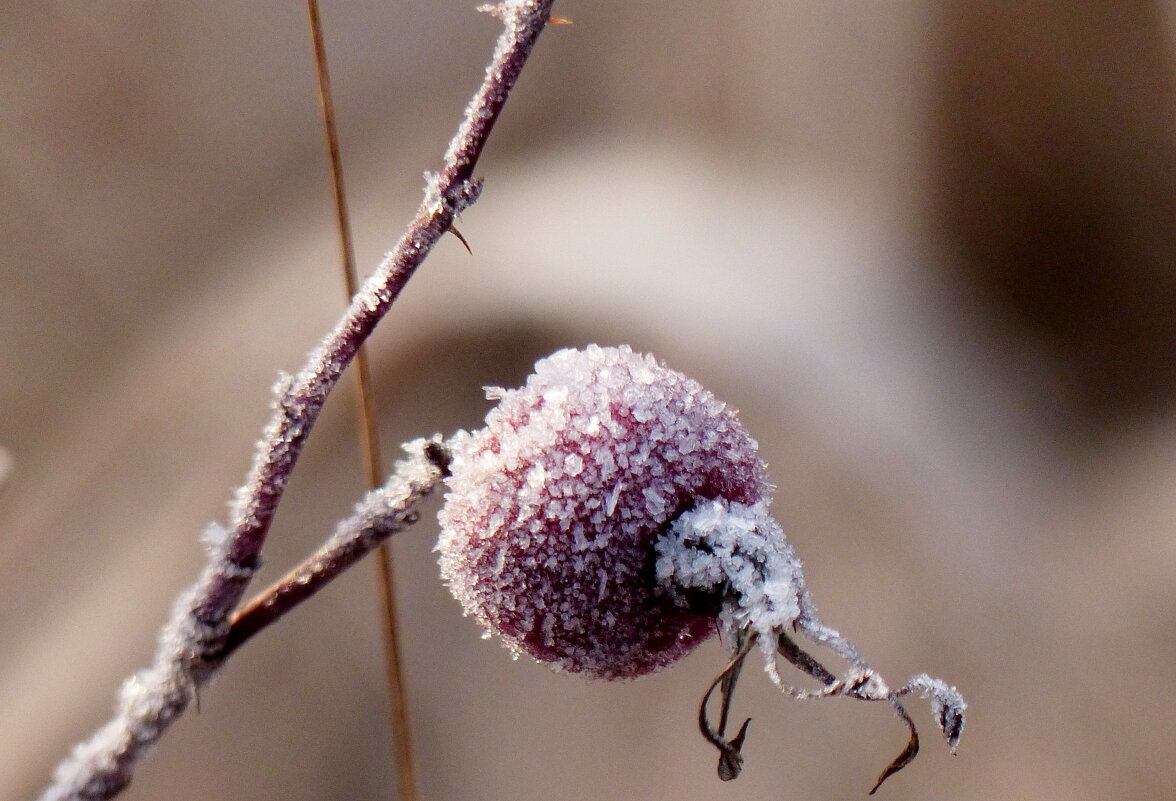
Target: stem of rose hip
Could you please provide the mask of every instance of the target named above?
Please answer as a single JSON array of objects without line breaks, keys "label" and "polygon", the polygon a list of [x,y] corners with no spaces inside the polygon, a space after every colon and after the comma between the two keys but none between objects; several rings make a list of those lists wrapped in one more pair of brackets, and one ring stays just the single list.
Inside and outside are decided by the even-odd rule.
[{"label": "stem of rose hip", "polygon": [[[359,506],[355,515],[341,522],[337,531],[323,547],[241,608],[234,616],[223,646],[215,658],[222,662],[254,636],[307,600],[373,550],[386,543],[389,537],[416,521],[415,507],[447,473],[451,454],[438,436],[422,444],[420,454],[429,465],[428,478],[418,477],[413,483],[405,475],[413,465],[411,461],[397,463],[398,470],[385,489],[371,492]],[[389,514],[379,496],[387,496],[394,481],[404,485],[400,493],[414,500],[399,513]],[[375,510],[365,512],[367,506]]]}]

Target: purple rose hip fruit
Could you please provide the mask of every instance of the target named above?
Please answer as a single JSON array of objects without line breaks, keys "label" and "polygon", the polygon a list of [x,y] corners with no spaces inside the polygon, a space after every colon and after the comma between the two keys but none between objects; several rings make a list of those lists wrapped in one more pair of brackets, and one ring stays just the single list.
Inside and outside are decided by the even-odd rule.
[{"label": "purple rose hip fruit", "polygon": [[560,670],[611,679],[635,677],[655,671],[682,657],[715,631],[714,617],[693,611],[657,583],[654,545],[674,518],[702,501],[720,498],[747,504],[767,500],[770,492],[754,441],[745,433],[734,413],[693,380],[629,349],[590,347],[583,351],[564,350],[540,361],[522,389],[488,391],[499,402],[480,431],[455,442],[439,547],[442,575],[467,612],[512,647]]},{"label": "purple rose hip fruit", "polygon": [[[594,345],[582,350],[563,350],[539,361],[523,388],[487,390],[498,402],[480,431],[458,434],[447,443],[452,459],[438,547],[442,576],[465,610],[518,654],[525,653],[557,670],[608,679],[636,678],[672,664],[718,630],[732,657],[703,697],[699,718],[702,735],[720,751],[719,776],[731,780],[741,771],[746,721],[731,738],[726,731],[731,696],[743,662],[757,645],[771,681],[794,698],[843,696],[889,703],[911,731],[908,745],[879,778],[874,787],[915,758],[918,734],[900,699],[910,693],[930,699],[934,716],[954,752],[961,733],[966,705],[956,689],[923,673],[894,690],[866,663],[853,644],[819,620],[804,582],[800,562],[768,508],[772,492],[756,447],[732,411],[693,380],[626,346],[605,349]],[[798,636],[834,652],[848,664],[844,677],[836,675],[798,645]],[[786,685],[778,673],[780,657],[821,685],[816,691]],[[721,697],[718,727],[712,725],[707,706],[716,689]]]}]

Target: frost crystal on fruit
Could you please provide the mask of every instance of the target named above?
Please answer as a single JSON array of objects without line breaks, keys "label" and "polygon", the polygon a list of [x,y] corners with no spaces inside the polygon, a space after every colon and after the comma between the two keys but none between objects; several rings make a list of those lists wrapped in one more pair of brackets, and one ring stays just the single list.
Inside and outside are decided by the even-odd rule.
[{"label": "frost crystal on fruit", "polygon": [[589,347],[582,351],[564,350],[540,361],[524,387],[516,390],[490,389],[487,394],[500,403],[487,417],[485,428],[452,441],[454,455],[439,544],[442,575],[467,612],[513,648],[561,670],[610,679],[640,676],[670,664],[715,632],[713,616],[661,590],[656,580],[654,544],[674,518],[701,502],[719,498],[750,504],[768,500],[769,489],[754,441],[744,431],[733,412],[694,381],[629,348]]},{"label": "frost crystal on fruit", "polygon": [[[540,361],[522,389],[487,389],[497,403],[479,432],[461,432],[448,443],[453,456],[438,546],[442,575],[465,610],[517,653],[526,653],[558,670],[609,679],[638,677],[673,663],[718,629],[732,657],[703,697],[698,720],[703,736],[720,751],[718,775],[726,781],[740,774],[749,719],[730,737],[726,732],[732,694],[746,656],[758,645],[770,679],[785,692],[799,699],[841,696],[888,703],[910,730],[908,745],[881,775],[873,789],[914,759],[920,745],[916,730],[900,699],[909,693],[930,699],[936,720],[954,752],[962,731],[966,704],[954,687],[924,674],[893,690],[846,639],[819,619],[804,582],[801,563],[768,509],[771,492],[756,446],[730,409],[691,379],[632,349],[590,346],[582,351],[564,350]],[[800,647],[800,637],[832,651],[849,665],[841,677]],[[802,689],[783,682],[777,665],[780,658],[820,684],[819,689]],[[712,724],[708,706],[716,690],[721,700],[717,726]]]}]

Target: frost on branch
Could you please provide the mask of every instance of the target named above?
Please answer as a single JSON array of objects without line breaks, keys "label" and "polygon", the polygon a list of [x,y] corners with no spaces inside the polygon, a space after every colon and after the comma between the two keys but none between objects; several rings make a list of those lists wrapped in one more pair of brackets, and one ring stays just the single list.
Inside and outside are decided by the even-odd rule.
[{"label": "frost on branch", "polygon": [[[193,590],[183,596],[165,629],[154,666],[127,681],[115,718],[71,755],[60,767],[44,799],[93,799],[113,797],[130,780],[136,761],[192,699],[194,688],[231,652],[229,636],[238,630],[239,616],[227,632],[225,623],[239,603],[249,579],[260,563],[260,554],[275,512],[305,441],[329,394],[352,359],[441,236],[452,227],[452,216],[476,200],[482,184],[472,176],[490,133],[549,16],[551,0],[506,0],[501,6],[504,26],[486,73],[449,148],[437,181],[431,181],[427,203],[361,289],[339,321],[293,377],[283,377],[277,386],[274,413],[259,442],[249,476],[230,507],[230,534],[214,537],[214,556]],[[405,509],[400,519],[384,518],[383,536],[412,519],[416,512]],[[424,454],[440,474],[448,460],[436,446]],[[276,607],[262,604],[254,621],[263,627]],[[315,574],[329,581],[330,570]],[[291,592],[289,604],[303,597]]]},{"label": "frost on branch", "polygon": [[[604,679],[633,678],[669,666],[718,629],[732,658],[706,692],[698,715],[701,732],[720,751],[719,774],[725,781],[740,774],[748,722],[727,736],[731,697],[746,657],[758,645],[771,681],[795,699],[843,697],[888,703],[910,730],[909,743],[874,785],[911,762],[918,750],[918,734],[900,699],[910,693],[931,699],[933,713],[954,752],[962,729],[965,705],[957,690],[924,674],[893,690],[844,636],[820,620],[805,585],[801,563],[768,509],[772,493],[754,440],[747,435],[733,411],[691,379],[632,349],[591,346],[582,351],[564,350],[538,362],[534,373],[520,389],[488,388],[487,397],[498,401],[483,429],[451,440],[454,456],[438,546],[443,577],[464,609],[517,653],[524,652],[558,670]],[[842,676],[828,669],[798,644],[801,638],[832,651],[848,664]],[[821,684],[815,691],[791,686],[780,676],[780,658]],[[717,724],[708,713],[709,700],[717,690],[721,699]]]},{"label": "frost on branch", "polygon": [[209,560],[198,582],[177,598],[170,618],[160,632],[156,654],[151,666],[134,674],[125,681],[119,693],[114,717],[88,740],[80,743],[55,771],[53,783],[41,797],[41,801],[56,801],[110,798],[130,782],[135,765],[196,696],[198,686],[206,681],[215,668],[208,658],[218,649],[228,631],[227,617],[212,621],[202,619],[200,612],[207,588],[225,579],[247,580],[249,571],[227,557],[229,541],[223,528],[215,524],[206,529],[203,539],[209,551]]},{"label": "frost on branch", "polygon": [[52,785],[41,795],[41,801],[78,801],[111,798],[130,782],[137,763],[184,710],[230,654],[248,638],[296,606],[392,534],[415,521],[418,506],[440,480],[448,457],[438,437],[405,444],[407,458],[397,463],[385,487],[368,493],[357,505],[353,514],[340,522],[321,550],[271,589],[252,608],[252,614],[239,616],[231,625],[227,614],[211,621],[205,616],[206,610],[223,608],[223,604],[207,602],[210,592],[230,581],[248,581],[253,571],[230,559],[231,532],[220,524],[209,525],[202,538],[208,550],[208,562],[199,581],[177,598],[170,618],[161,631],[153,664],[128,678],[119,692],[114,717],[89,739],[78,745],[56,770]]}]

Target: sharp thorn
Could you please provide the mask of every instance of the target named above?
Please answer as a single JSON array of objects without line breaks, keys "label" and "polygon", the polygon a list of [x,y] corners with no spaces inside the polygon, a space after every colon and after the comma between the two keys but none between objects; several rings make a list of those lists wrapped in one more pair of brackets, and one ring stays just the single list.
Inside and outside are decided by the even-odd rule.
[{"label": "sharp thorn", "polygon": [[456,226],[451,224],[448,231],[457,237],[470,255],[472,255],[472,250],[468,242]]}]

